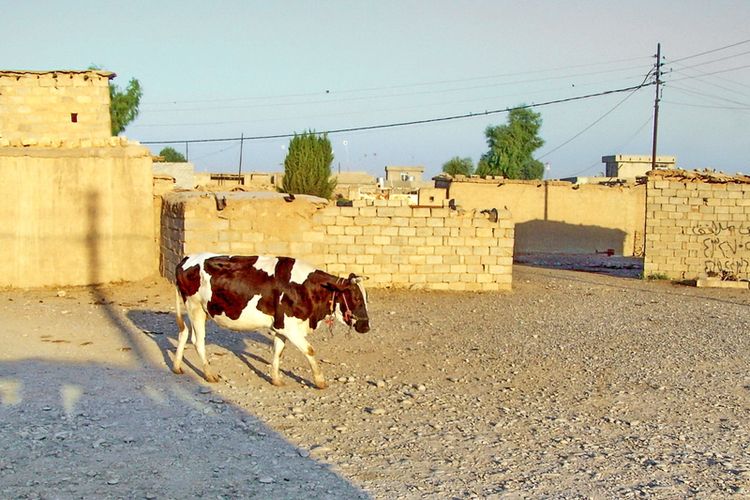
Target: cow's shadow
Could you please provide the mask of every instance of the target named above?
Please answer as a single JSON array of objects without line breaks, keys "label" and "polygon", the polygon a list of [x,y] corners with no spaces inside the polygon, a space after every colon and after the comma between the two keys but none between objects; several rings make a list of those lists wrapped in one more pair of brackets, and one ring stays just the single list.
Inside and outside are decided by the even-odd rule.
[{"label": "cow's shadow", "polygon": [[[206,321],[206,343],[209,354],[212,350],[211,345],[216,346],[233,354],[251,371],[266,382],[271,383],[270,372],[273,344],[271,334],[262,330],[238,332],[221,328],[211,321]],[[165,311],[141,310],[129,310],[127,316],[132,323],[157,344],[160,349],[166,367],[171,370],[178,339],[178,330],[173,312]],[[287,377],[302,385],[313,385],[309,381],[286,369],[279,370]],[[195,372],[203,376],[203,371],[201,367],[190,361],[191,356],[185,355],[182,362]],[[190,338],[186,347],[186,354],[192,345]],[[213,356],[220,356],[224,354],[214,352]],[[285,352],[289,350],[293,346],[288,346]],[[259,351],[265,350],[265,355]]]}]

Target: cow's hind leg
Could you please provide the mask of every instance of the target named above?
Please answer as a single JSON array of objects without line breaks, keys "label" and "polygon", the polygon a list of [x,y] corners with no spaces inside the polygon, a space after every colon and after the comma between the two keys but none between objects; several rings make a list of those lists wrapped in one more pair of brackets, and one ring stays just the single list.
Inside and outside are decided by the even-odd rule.
[{"label": "cow's hind leg", "polygon": [[[188,338],[189,330],[193,330],[183,321],[181,308],[182,304],[181,299],[178,293],[176,317],[178,328],[179,328],[178,343],[173,363],[172,371],[177,374],[182,374],[183,372],[181,367],[185,346]],[[192,327],[192,320],[190,323],[190,327]]]},{"label": "cow's hind leg", "polygon": [[274,332],[273,337],[273,354],[271,370],[271,383],[276,386],[282,386],[283,383],[280,377],[279,369],[280,365],[280,358],[285,346],[285,338],[282,336]]},{"label": "cow's hind leg", "polygon": [[219,381],[218,377],[212,373],[207,358],[205,346],[205,332],[206,314],[200,305],[194,304],[189,304],[188,309],[193,329],[195,346],[203,366],[204,377],[207,382],[214,383]]},{"label": "cow's hind leg", "polygon": [[303,353],[309,363],[313,376],[313,381],[315,386],[320,389],[326,388],[327,384],[323,375],[314,357],[315,352],[313,348],[306,339],[304,334],[296,330],[291,332],[287,337],[289,341]]},{"label": "cow's hind leg", "polygon": [[178,338],[178,343],[173,363],[172,371],[176,374],[183,374],[183,371],[181,367],[184,350],[188,337],[189,332],[188,326],[184,325],[182,329],[180,330]]}]

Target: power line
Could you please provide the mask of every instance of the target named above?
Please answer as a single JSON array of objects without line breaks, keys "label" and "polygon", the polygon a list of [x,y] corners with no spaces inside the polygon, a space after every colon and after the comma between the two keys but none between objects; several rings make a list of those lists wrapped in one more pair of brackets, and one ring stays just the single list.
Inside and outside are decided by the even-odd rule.
[{"label": "power line", "polygon": [[673,63],[686,60],[723,50],[730,48],[748,43],[750,43],[750,39],[745,40],[728,45],[699,53],[684,57],[676,59],[669,61]]},{"label": "power line", "polygon": [[[564,66],[545,69],[466,78],[462,79],[451,79],[416,83],[334,91],[335,94],[347,94],[378,91],[430,86],[486,80],[532,74],[547,73],[556,71],[605,65],[643,60],[645,57],[636,57],[604,62]],[[330,92],[330,90],[304,93],[273,95],[268,96],[240,97],[221,99],[210,99],[173,101],[164,101],[144,102],[145,106],[165,104],[231,102],[253,100],[282,99],[308,97],[316,97]],[[542,78],[541,81],[549,79],[562,78],[574,76],[582,76],[628,70],[641,66],[629,66],[629,67],[607,70],[599,72],[583,73],[553,77]],[[538,80],[526,80],[521,83],[533,82]]]},{"label": "power line", "polygon": [[[534,79],[516,80],[464,87],[459,87],[388,94],[339,98],[334,93],[329,97],[322,99],[303,101],[270,102],[224,106],[177,108],[143,109],[142,114],[186,112],[207,110],[249,108],[261,108],[289,106],[297,107],[305,105],[341,103],[364,101],[370,101],[378,99],[386,99],[452,93],[495,88],[521,84],[526,84],[577,77],[624,71],[625,69],[619,69],[600,72],[570,74]],[[634,69],[637,67],[625,68]],[[319,94],[312,94],[319,97]]]},{"label": "power line", "polygon": [[642,83],[611,108],[598,118],[586,127],[566,141],[562,143],[539,157],[537,160],[540,160],[548,156],[568,144],[593,127],[616,109],[631,97],[638,90],[643,87],[646,82],[653,72],[653,70],[647,73]]},{"label": "power line", "polygon": [[[435,118],[356,127],[341,128],[318,132],[318,134],[332,134],[392,128],[425,124],[471,118],[509,112],[518,109],[528,109],[570,102],[613,94],[633,91],[655,84],[650,82],[624,88],[615,89],[583,95],[518,106],[473,113],[469,113]],[[238,141],[249,141],[288,138],[294,137],[296,133],[278,134],[256,136],[210,139],[199,139],[156,141],[142,141],[141,144],[181,144]]]}]

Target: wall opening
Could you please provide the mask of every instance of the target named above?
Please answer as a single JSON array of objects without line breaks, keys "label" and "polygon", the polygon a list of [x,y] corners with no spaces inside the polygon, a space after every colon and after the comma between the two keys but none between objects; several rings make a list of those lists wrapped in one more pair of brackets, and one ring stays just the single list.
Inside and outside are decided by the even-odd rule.
[{"label": "wall opening", "polygon": [[71,122],[73,123],[77,123],[78,121],[78,113],[72,113],[70,114]]}]

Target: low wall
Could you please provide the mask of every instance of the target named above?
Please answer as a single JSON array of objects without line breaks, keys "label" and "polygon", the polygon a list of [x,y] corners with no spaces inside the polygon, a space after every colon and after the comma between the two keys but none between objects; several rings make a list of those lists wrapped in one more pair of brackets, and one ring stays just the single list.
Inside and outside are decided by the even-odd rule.
[{"label": "low wall", "polygon": [[531,253],[592,253],[612,248],[617,255],[632,256],[643,256],[645,217],[645,185],[626,184],[613,186],[588,184],[578,185],[560,181],[519,181],[499,179],[480,179],[467,178],[451,181],[448,185],[448,197],[455,200],[458,206],[468,209],[505,208],[510,211],[516,228],[515,239],[515,250],[516,254]]},{"label": "low wall", "polygon": [[0,220],[4,221],[0,229],[0,286],[14,287],[69,286],[141,279],[156,273],[153,215],[151,160],[147,149],[136,145],[121,146],[118,138],[108,147],[82,148],[0,147]]},{"label": "low wall", "polygon": [[750,177],[674,171],[656,171],[649,173],[647,196],[646,251],[644,266],[644,276],[662,275],[671,279],[692,279],[710,276],[746,280],[750,280]]},{"label": "low wall", "polygon": [[507,212],[500,211],[495,222],[490,215],[474,211],[459,212],[446,207],[412,207],[394,200],[357,201],[350,207],[337,207],[319,198],[299,196],[287,203],[282,194],[228,192],[218,193],[176,192],[164,195],[161,235],[162,274],[172,280],[176,265],[184,254],[207,251],[218,253],[288,255],[305,259],[333,274],[344,275],[352,272],[369,276],[368,285],[378,287],[408,287],[449,290],[509,290],[512,280],[513,225]]}]

